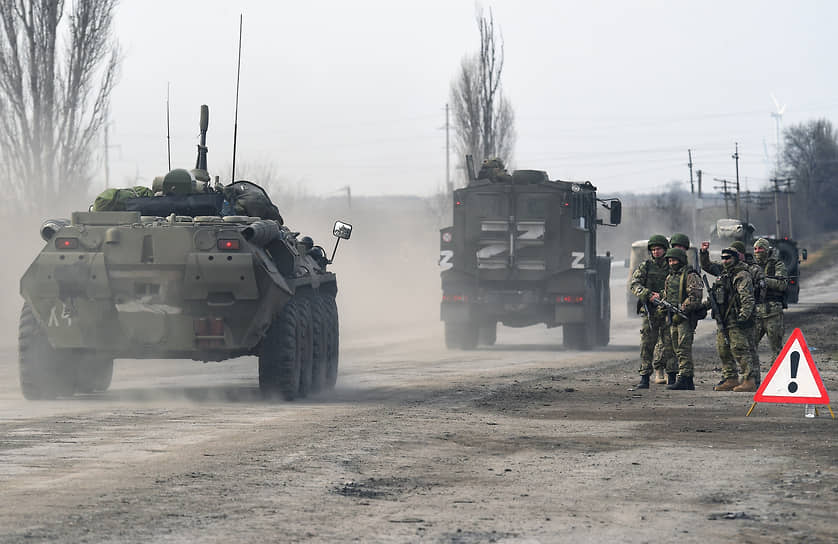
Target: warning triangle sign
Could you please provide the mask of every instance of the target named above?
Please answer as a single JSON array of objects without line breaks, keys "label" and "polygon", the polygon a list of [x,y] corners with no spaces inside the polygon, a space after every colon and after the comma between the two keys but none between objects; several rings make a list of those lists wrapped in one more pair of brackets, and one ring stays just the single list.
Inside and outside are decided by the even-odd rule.
[{"label": "warning triangle sign", "polygon": [[801,330],[797,327],[791,335],[760,386],[754,397],[754,402],[772,403],[829,404],[829,398],[819,373],[815,365]]}]

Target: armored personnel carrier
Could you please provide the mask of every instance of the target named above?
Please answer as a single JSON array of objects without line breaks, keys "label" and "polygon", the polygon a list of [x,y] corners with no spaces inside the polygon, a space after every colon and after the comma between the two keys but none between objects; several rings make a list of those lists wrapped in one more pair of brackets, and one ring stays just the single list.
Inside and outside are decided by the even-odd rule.
[{"label": "armored personnel carrier", "polygon": [[[470,185],[453,192],[453,225],[440,230],[440,260],[442,291],[441,318],[444,322],[446,347],[457,349],[473,349],[480,343],[491,345],[495,342],[497,322],[514,328],[543,323],[548,327],[563,327],[563,344],[574,349],[587,349],[608,344],[610,337],[610,255],[598,256],[596,250],[597,225],[618,225],[621,218],[621,204],[618,199],[600,200],[592,183],[550,180],[546,172],[535,170],[516,170],[510,176],[501,165],[488,161],[477,176],[470,174]],[[598,203],[611,212],[609,222],[597,218]]]},{"label": "armored personnel carrier", "polygon": [[[105,390],[110,386],[114,359],[186,358],[201,361],[218,361],[246,355],[258,356],[258,386],[267,397],[277,395],[289,400],[336,385],[339,337],[336,275],[326,269],[336,254],[337,242],[330,258],[323,248],[285,226],[278,211],[261,187],[246,181],[210,186],[206,168],[208,109],[202,106],[198,158],[195,170],[175,169],[154,184],[161,189],[153,196],[138,196],[136,191],[104,193],[90,210],[73,212],[71,218],[44,221],[40,233],[46,244],[20,280],[20,291],[25,301],[20,318],[19,341],[20,386],[26,399],[46,399]],[[337,220],[332,230],[338,241],[350,238],[352,226]]]}]

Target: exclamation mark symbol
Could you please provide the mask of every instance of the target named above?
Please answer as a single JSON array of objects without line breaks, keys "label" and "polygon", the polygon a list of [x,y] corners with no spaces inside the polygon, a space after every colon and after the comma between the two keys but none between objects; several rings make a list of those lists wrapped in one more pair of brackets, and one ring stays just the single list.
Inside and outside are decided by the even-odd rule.
[{"label": "exclamation mark symbol", "polygon": [[[793,380],[797,378],[797,374],[799,365],[800,353],[795,351],[790,354],[791,360],[791,379]],[[788,386],[788,391],[791,393],[795,393],[799,387],[795,381],[791,381]]]}]

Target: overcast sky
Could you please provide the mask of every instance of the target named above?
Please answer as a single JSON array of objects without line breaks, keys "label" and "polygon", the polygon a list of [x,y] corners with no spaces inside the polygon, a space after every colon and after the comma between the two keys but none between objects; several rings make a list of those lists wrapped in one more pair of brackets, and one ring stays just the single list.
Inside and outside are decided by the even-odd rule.
[{"label": "overcast sky", "polygon": [[[124,0],[117,10],[117,34],[124,50],[123,73],[113,96],[109,140],[110,185],[145,184],[166,171],[166,88],[170,87],[172,167],[194,167],[200,104],[210,106],[209,167],[211,175],[226,173],[231,165],[239,14],[244,18],[236,169],[272,165],[276,174],[310,195],[331,195],[349,184],[354,195],[399,194],[431,195],[445,185],[445,104],[463,56],[477,51],[476,4],[469,0],[368,0],[307,2],[204,0]],[[482,5],[492,9],[505,45],[504,90],[514,108],[518,138],[512,167],[547,170],[552,179],[590,180],[604,193],[657,191],[676,181],[689,185],[687,149],[692,149],[695,168],[704,170],[704,190],[712,190],[714,177],[735,179],[734,144],[739,143],[742,188],[758,190],[769,176],[777,145],[772,92],[786,109],[781,124],[787,126],[820,117],[838,120],[835,54],[838,49],[838,1],[558,1],[496,0]]]}]

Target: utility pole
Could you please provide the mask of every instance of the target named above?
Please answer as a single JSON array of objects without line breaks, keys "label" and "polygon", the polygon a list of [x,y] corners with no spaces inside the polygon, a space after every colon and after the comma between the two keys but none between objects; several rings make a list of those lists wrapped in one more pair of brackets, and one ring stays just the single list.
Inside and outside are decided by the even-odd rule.
[{"label": "utility pole", "polygon": [[774,185],[774,198],[775,220],[775,238],[780,239],[780,229],[779,206],[778,198],[779,188],[779,179],[775,177],[771,179]]},{"label": "utility pole", "polygon": [[740,220],[740,195],[739,172],[739,168],[738,163],[739,159],[738,148],[738,142],[736,142],[735,153],[731,157],[735,159],[736,171],[736,218]]},{"label": "utility pole", "polygon": [[694,234],[698,235],[697,229],[697,225],[701,211],[703,210],[702,189],[702,170],[698,169],[696,173],[697,177],[698,189],[697,198],[695,201],[695,207],[696,211],[694,223]]},{"label": "utility pole", "polygon": [[693,174],[693,164],[691,155],[691,151],[692,150],[688,149],[688,154],[689,160],[688,165],[690,173],[690,175],[691,194],[695,193],[694,189]]},{"label": "utility pole", "polygon": [[[717,190],[722,189],[723,194],[725,202],[726,214],[727,217],[730,217],[729,206],[728,202],[729,202],[730,193],[728,189],[728,184],[732,182],[725,179],[714,178],[715,181],[722,183],[721,187],[717,186],[715,187]],[[737,195],[737,212],[738,210],[738,193]]]},{"label": "utility pole", "polygon": [[449,198],[453,192],[453,188],[451,183],[450,174],[450,159],[449,136],[449,105],[447,102],[445,107],[446,119],[445,123],[446,143],[446,173],[445,177],[446,181],[446,188]]}]

